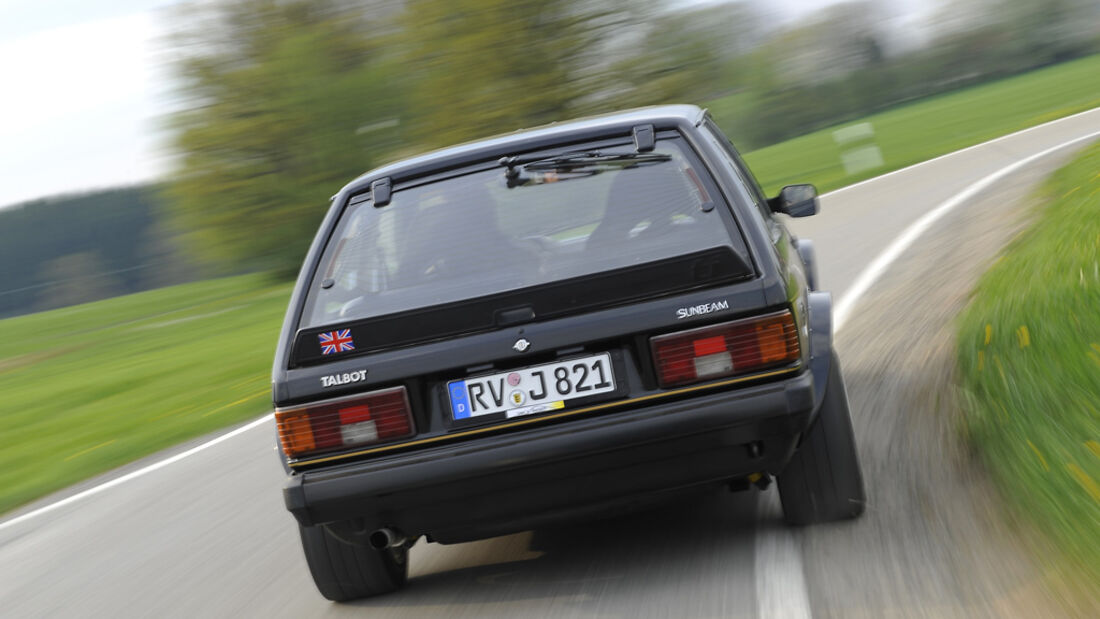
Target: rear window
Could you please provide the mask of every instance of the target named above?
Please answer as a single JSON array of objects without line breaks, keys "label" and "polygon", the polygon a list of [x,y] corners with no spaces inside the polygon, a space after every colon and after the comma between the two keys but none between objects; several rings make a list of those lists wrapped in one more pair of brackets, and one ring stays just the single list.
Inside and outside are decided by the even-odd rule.
[{"label": "rear window", "polygon": [[[326,250],[305,307],[301,327],[363,319],[455,302],[647,263],[712,248],[730,246],[731,224],[715,206],[719,197],[680,140],[661,140],[647,162],[606,164],[559,170],[519,168],[519,182],[508,183],[505,167],[471,173],[395,191],[389,204],[377,209],[369,199],[348,207]],[[634,152],[627,146],[601,149],[601,155]]]}]

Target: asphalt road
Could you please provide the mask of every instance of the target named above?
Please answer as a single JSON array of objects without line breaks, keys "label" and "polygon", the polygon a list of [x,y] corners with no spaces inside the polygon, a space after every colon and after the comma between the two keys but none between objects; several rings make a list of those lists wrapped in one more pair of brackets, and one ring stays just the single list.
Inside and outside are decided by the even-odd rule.
[{"label": "asphalt road", "polygon": [[[1031,187],[1085,143],[1081,142],[1022,166],[944,215],[890,265],[851,309],[838,339],[869,491],[868,512],[858,521],[794,530],[781,525],[773,491],[706,495],[645,514],[452,546],[419,543],[413,550],[410,585],[399,594],[348,605],[332,605],[317,594],[307,572],[292,518],[284,511],[279,490],[283,474],[273,451],[274,429],[268,422],[181,460],[51,511],[0,527],[0,617],[150,617],[608,617],[892,617],[1055,616],[1088,612],[1059,604],[1041,565],[1003,516],[980,469],[955,437],[951,388],[951,324],[974,281],[1023,221]],[[840,297],[907,226],[983,178],[1036,153],[1100,129],[1100,109],[967,150],[827,195],[817,217],[791,222],[797,233],[817,243],[822,285]],[[184,446],[10,514],[5,521],[182,451]]]}]

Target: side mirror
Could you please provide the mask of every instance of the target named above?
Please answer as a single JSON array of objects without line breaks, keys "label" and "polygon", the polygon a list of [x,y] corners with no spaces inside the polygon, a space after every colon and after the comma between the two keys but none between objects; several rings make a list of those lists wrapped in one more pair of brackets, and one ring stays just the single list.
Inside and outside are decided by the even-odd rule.
[{"label": "side mirror", "polygon": [[786,185],[777,196],[768,200],[769,206],[773,212],[786,214],[792,217],[803,217],[816,214],[819,210],[816,188],[811,184]]}]

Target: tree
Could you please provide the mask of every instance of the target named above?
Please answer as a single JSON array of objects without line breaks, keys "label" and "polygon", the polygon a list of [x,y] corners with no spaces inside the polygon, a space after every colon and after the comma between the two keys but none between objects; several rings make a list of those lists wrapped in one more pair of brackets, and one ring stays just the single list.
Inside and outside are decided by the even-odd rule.
[{"label": "tree", "polygon": [[403,65],[409,69],[412,95],[408,111],[415,137],[421,145],[440,146],[502,132],[564,119],[587,110],[584,103],[608,86],[603,81],[606,65],[601,55],[613,28],[629,23],[630,13],[617,2],[584,0],[408,0],[400,24]]},{"label": "tree", "polygon": [[178,222],[209,255],[231,270],[268,269],[283,275],[295,272],[323,214],[325,200],[338,186],[389,157],[604,110],[674,99],[693,99],[716,90],[719,64],[709,61],[711,41],[732,45],[696,21],[694,27],[708,36],[685,42],[678,35],[692,37],[673,19],[666,28],[644,29],[641,22],[653,12],[658,0],[197,0],[184,14],[182,32],[176,37],[180,91],[188,106],[173,119],[174,145],[181,156],[168,191]]},{"label": "tree", "polygon": [[394,149],[398,135],[396,121],[400,96],[395,90],[393,59],[384,53],[384,36],[366,36],[379,29],[379,21],[390,13],[384,3],[374,3],[381,11],[363,11],[363,2],[354,5],[334,0],[224,0],[190,5],[183,15],[185,26],[175,40],[180,57],[176,66],[187,108],[173,117],[174,145],[180,156],[168,190],[175,216],[201,248],[224,269],[270,269],[281,275],[295,273],[326,209],[327,198],[343,183],[376,164],[382,155]]},{"label": "tree", "polygon": [[999,20],[1007,34],[1007,51],[1028,66],[1038,66],[1062,61],[1085,54],[1093,40],[1100,32],[1100,21],[1097,14],[1095,0],[1002,0],[997,4]]},{"label": "tree", "polygon": [[946,75],[962,82],[968,76],[988,77],[1011,74],[1084,55],[1096,51],[1100,29],[1100,8],[1094,0],[955,0],[951,2],[944,0],[933,18],[939,32],[931,53]]},{"label": "tree", "polygon": [[725,5],[698,10],[655,14],[638,26],[640,42],[622,51],[620,60],[615,63],[609,73],[618,85],[619,96],[611,99],[612,107],[628,107],[651,104],[700,101],[726,89],[721,82],[724,67],[722,52],[726,45],[721,21],[717,19]]}]

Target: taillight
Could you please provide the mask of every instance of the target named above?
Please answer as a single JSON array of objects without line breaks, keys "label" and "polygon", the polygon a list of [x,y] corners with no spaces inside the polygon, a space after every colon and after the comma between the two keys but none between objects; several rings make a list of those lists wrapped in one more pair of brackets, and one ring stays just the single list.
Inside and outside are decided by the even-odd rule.
[{"label": "taillight", "polygon": [[382,442],[412,435],[413,428],[408,398],[404,387],[397,387],[295,407],[276,409],[275,414],[280,440],[287,457],[294,458],[310,453]]},{"label": "taillight", "polygon": [[651,347],[661,386],[669,387],[752,372],[797,361],[801,355],[797,327],[790,311],[724,323],[655,337],[651,339]]}]

